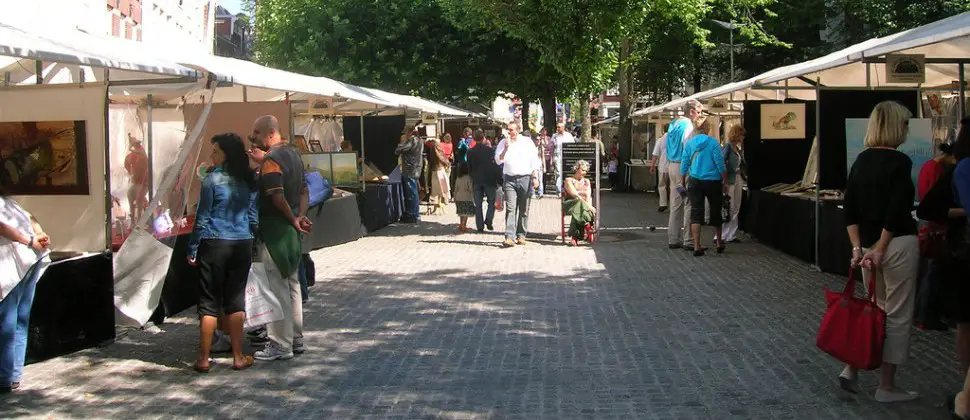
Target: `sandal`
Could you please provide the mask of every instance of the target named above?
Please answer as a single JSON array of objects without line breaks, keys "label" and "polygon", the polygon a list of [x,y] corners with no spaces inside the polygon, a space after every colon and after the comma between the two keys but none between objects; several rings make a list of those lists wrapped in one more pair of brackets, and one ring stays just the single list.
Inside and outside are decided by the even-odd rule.
[{"label": "sandal", "polygon": [[245,361],[243,365],[237,365],[233,364],[232,367],[233,370],[240,371],[245,370],[253,366],[255,362],[253,356],[246,355],[244,358]]},{"label": "sandal", "polygon": [[206,374],[210,372],[211,368],[211,365],[203,366],[201,366],[196,363],[197,364],[193,364],[193,370],[198,373],[202,374]]}]

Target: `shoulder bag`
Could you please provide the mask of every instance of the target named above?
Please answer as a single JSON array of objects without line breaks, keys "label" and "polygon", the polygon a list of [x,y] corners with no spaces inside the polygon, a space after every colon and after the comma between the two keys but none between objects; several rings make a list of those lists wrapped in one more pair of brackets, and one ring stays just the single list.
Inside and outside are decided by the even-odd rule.
[{"label": "shoulder bag", "polygon": [[883,345],[885,338],[885,312],[877,306],[874,294],[875,286],[875,273],[870,274],[868,291],[866,299],[854,296],[856,282],[853,276],[854,269],[850,269],[848,280],[842,293],[827,289],[825,291],[827,308],[818,331],[816,346],[836,359],[858,369],[873,370],[881,366],[882,360]]}]

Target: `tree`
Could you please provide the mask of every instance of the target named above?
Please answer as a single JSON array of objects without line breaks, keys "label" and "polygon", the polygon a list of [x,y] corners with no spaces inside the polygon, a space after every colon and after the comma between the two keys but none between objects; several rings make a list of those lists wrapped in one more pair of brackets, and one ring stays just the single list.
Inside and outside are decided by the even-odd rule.
[{"label": "tree", "polygon": [[501,92],[512,92],[522,96],[550,88],[546,85],[532,86],[538,82],[533,74],[522,74],[507,63],[524,63],[538,58],[537,52],[515,42],[506,34],[485,28],[463,29],[444,19],[442,8],[433,0],[260,0],[249,5],[255,24],[254,28],[256,61],[270,66],[313,75],[326,76],[350,83],[453,102],[457,99],[476,98],[480,101],[489,101]]}]

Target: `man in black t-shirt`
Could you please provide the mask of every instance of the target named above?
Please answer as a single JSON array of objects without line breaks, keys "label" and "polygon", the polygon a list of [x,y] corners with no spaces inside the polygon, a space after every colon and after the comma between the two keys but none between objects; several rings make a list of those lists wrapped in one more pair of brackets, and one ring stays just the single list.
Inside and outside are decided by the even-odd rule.
[{"label": "man in black t-shirt", "polygon": [[249,151],[252,159],[260,164],[260,189],[259,260],[265,265],[268,284],[281,306],[283,319],[266,325],[269,341],[265,349],[257,352],[254,357],[259,360],[286,360],[306,350],[303,342],[302,297],[298,272],[302,255],[300,235],[309,233],[312,224],[306,216],[309,198],[299,151],[280,137],[278,120],[272,116],[262,116],[255,121],[250,140],[255,147]]},{"label": "man in black t-shirt", "polygon": [[[482,130],[478,129],[474,133],[475,146],[467,152],[467,161],[473,185],[473,199],[475,203],[476,213],[475,217],[477,230],[482,233],[485,227],[492,231],[497,187],[501,174],[500,170],[494,159],[495,152],[493,147],[486,141]],[[485,205],[487,209],[483,216],[483,198],[487,199]]]}]

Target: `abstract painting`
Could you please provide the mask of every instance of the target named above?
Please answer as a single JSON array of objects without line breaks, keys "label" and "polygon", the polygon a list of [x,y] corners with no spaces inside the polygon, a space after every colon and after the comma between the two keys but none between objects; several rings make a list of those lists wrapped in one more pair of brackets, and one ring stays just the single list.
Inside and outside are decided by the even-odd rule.
[{"label": "abstract painting", "polygon": [[769,139],[804,139],[806,135],[805,103],[794,103],[792,104],[761,104],[761,119],[760,123],[762,140]]},{"label": "abstract painting", "polygon": [[85,132],[85,121],[32,121],[30,122],[0,122],[0,184],[10,195],[89,195]]}]

